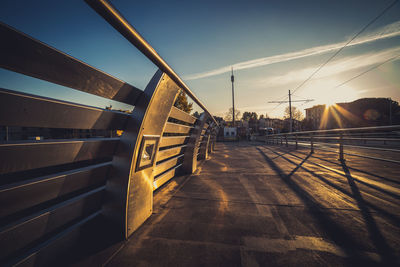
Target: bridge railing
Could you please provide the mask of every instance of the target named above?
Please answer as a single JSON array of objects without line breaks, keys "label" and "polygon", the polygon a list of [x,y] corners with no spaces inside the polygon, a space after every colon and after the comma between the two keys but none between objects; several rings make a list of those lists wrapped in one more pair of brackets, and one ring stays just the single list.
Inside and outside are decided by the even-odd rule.
[{"label": "bridge railing", "polygon": [[[306,147],[310,148],[310,152],[314,153],[316,149],[338,153],[338,160],[345,161],[345,155],[360,157],[395,163],[400,163],[399,157],[393,158],[369,155],[372,153],[365,153],[365,151],[387,152],[400,153],[400,125],[394,126],[386,126],[338,129],[327,130],[307,131],[266,135],[257,137],[257,141],[262,141],[268,144],[274,144],[288,147],[290,145],[296,149],[300,147]],[[346,148],[349,150],[346,153]],[[351,151],[358,151],[355,153]]]},{"label": "bridge railing", "polygon": [[[29,130],[44,132],[49,137],[42,140],[27,140],[1,141],[0,147],[0,265],[49,265],[61,255],[80,244],[85,237],[100,237],[106,233],[113,232],[126,239],[152,214],[153,202],[153,192],[178,174],[190,174],[196,170],[198,161],[206,159],[213,149],[218,124],[208,110],[155,51],[111,5],[103,1],[86,1],[151,60],[159,67],[145,89],[141,90],[39,41],[3,23],[0,24],[0,66],[8,70],[134,106],[132,113],[99,108],[20,92],[10,89],[0,89],[0,125],[5,129],[18,127],[23,131]],[[205,111],[197,118],[175,107],[177,97],[181,89]]]}]

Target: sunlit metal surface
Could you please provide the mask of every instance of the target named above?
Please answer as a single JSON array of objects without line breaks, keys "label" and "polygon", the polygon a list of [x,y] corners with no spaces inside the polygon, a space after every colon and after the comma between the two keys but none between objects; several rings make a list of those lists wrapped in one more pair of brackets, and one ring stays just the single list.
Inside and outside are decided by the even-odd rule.
[{"label": "sunlit metal surface", "polygon": [[218,126],[217,122],[212,115],[198,98],[193,94],[189,88],[174,71],[151,46],[134,28],[108,1],[102,0],[84,0],[106,20],[118,31],[149,59],[159,68],[164,72],[180,87],[184,90],[186,94],[202,108],[211,118]]}]

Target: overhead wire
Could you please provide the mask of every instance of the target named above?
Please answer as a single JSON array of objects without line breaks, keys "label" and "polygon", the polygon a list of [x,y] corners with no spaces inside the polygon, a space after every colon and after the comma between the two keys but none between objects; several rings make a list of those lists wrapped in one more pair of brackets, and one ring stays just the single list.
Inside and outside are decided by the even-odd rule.
[{"label": "overhead wire", "polygon": [[347,83],[369,72],[383,65],[384,64],[396,59],[400,57],[400,54],[398,55],[388,59],[383,62],[376,65],[360,73],[345,81],[341,83],[340,84],[333,87],[330,89],[335,89],[342,86]]},{"label": "overhead wire", "polygon": [[382,16],[398,2],[400,1],[400,0],[395,0],[369,22],[358,32],[346,43],[322,64],[306,79],[292,91],[295,92],[299,89],[306,83],[317,73],[335,57],[346,47],[355,39],[362,33],[372,24],[376,21]]},{"label": "overhead wire", "polygon": [[[375,69],[376,69],[381,66],[385,64],[398,58],[400,58],[400,54],[399,54],[384,61],[362,72],[343,82],[329,89],[331,90],[335,89],[344,85],[348,83],[349,82],[353,81],[353,80],[358,78]],[[300,107],[307,103],[307,101],[299,106]]]}]

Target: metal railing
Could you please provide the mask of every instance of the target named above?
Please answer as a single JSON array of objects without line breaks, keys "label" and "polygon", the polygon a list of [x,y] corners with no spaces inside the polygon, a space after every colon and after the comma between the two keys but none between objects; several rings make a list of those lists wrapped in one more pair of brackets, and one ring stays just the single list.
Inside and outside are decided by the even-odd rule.
[{"label": "metal railing", "polygon": [[[45,81],[134,106],[132,113],[96,107],[25,93],[10,89],[0,88],[0,135],[5,128],[5,140],[0,143],[0,266],[30,265],[55,266],[62,255],[73,249],[78,250],[87,248],[81,241],[93,238],[100,241],[104,234],[108,238],[128,238],[153,212],[153,192],[178,175],[192,173],[196,170],[198,161],[206,159],[214,147],[218,124],[210,113],[172,69],[115,9],[106,1],[87,1],[90,5],[154,63],[159,67],[144,90],[122,81],[21,32],[0,21],[0,67]],[[181,89],[204,110],[199,119],[175,107],[175,102]],[[39,139],[18,137],[18,132],[28,132]],[[8,140],[9,128],[15,136],[12,141]]]},{"label": "metal railing", "polygon": [[307,131],[287,133],[273,134],[257,137],[256,140],[263,141],[268,144],[275,144],[288,147],[292,144],[296,150],[300,147],[309,147],[312,154],[317,149],[332,152],[337,152],[339,156],[337,160],[344,161],[345,159],[344,155],[354,156],[400,164],[400,155],[395,159],[382,158],[380,155],[375,156],[359,153],[345,152],[345,148],[364,151],[367,150],[377,152],[383,152],[400,153],[400,124],[392,126],[382,126],[372,127],[352,128],[325,130]]},{"label": "metal railing", "polygon": [[112,4],[105,0],[85,0],[89,5],[111,25],[139,50],[161,70],[167,74],[174,82],[184,90],[186,94],[208,114],[216,124],[218,127],[218,123],[215,119],[199,99],[193,94],[189,88],[175,72],[163,59],[155,50],[134,28],[113,6]]}]

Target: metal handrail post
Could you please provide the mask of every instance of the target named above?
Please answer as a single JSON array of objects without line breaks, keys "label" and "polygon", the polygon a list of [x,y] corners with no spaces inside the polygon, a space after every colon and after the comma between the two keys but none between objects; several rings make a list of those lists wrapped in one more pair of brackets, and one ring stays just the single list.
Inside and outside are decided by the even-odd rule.
[{"label": "metal handrail post", "polygon": [[286,147],[288,147],[288,139],[286,134],[285,137]]},{"label": "metal handrail post", "polygon": [[313,133],[311,133],[310,136],[310,148],[311,148],[310,152],[313,153],[314,153],[314,146]]},{"label": "metal handrail post", "polygon": [[298,149],[298,137],[296,133],[295,138],[295,149]]},{"label": "metal handrail post", "polygon": [[344,160],[345,162],[344,156],[343,149],[344,151],[343,142],[343,135],[344,134],[340,133],[339,142],[339,158],[338,160],[343,162]]}]

